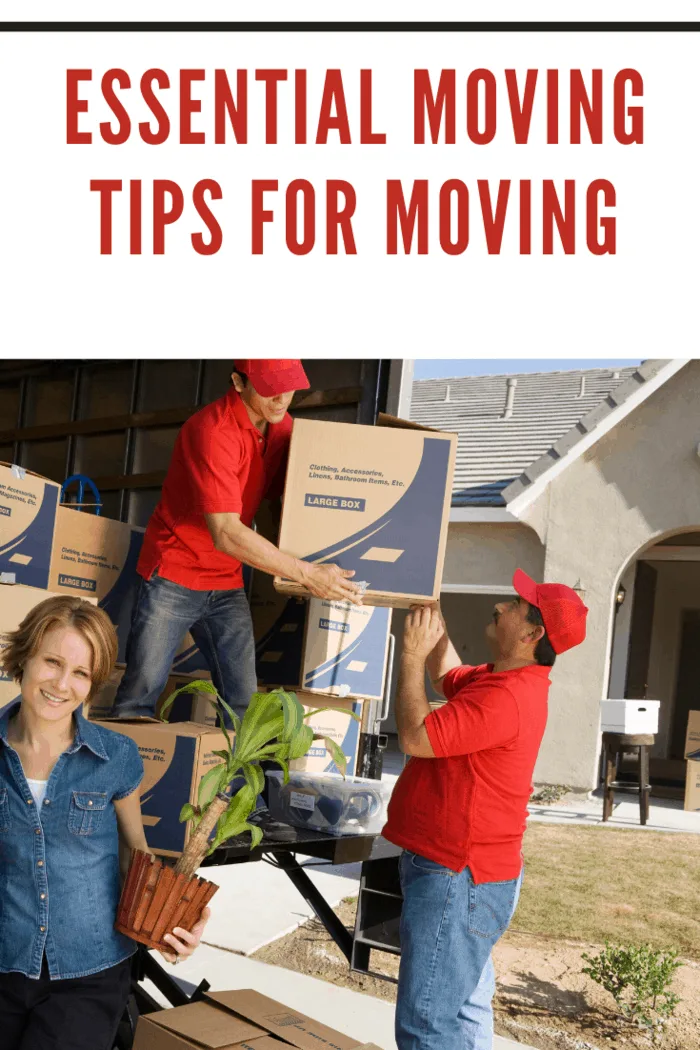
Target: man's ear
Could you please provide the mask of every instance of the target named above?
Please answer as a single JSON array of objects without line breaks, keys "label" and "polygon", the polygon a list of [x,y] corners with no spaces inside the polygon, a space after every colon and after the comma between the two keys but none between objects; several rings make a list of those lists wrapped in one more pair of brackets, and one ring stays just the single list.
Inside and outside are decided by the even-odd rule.
[{"label": "man's ear", "polygon": [[241,393],[244,387],[240,376],[237,372],[232,372],[230,376],[230,380],[235,389],[239,393]]},{"label": "man's ear", "polygon": [[532,625],[531,629],[528,633],[528,637],[535,645],[544,637],[545,633],[545,628],[541,626]]}]

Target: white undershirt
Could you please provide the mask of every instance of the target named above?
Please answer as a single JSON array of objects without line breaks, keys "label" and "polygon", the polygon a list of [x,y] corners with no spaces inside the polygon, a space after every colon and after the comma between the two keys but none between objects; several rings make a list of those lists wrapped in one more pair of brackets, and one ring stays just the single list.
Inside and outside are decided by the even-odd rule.
[{"label": "white undershirt", "polygon": [[43,804],[48,782],[47,780],[37,780],[26,778],[28,785],[37,807],[40,810]]}]

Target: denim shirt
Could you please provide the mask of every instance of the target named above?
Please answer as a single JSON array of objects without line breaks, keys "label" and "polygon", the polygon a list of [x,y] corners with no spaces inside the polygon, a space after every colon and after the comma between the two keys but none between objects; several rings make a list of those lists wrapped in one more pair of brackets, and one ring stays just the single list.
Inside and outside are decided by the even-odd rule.
[{"label": "denim shirt", "polygon": [[8,742],[8,722],[20,705],[13,705],[0,719],[0,972],[16,971],[38,980],[45,954],[51,979],[78,978],[109,968],[135,953],[136,944],[114,930],[120,887],[117,820],[114,802],[131,794],[138,786],[145,772],[137,747],[130,738],[87,721],[78,710],[74,713],[76,728],[73,744],[59,757],[49,777],[44,802],[39,813],[27,783],[18,754]]}]

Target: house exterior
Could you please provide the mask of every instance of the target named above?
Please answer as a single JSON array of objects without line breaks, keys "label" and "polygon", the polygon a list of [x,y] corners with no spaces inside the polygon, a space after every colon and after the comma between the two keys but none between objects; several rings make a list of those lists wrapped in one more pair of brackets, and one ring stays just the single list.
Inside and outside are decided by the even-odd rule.
[{"label": "house exterior", "polygon": [[419,381],[413,384],[411,418],[419,423],[459,433],[459,448],[441,600],[451,634],[466,663],[489,659],[483,633],[495,600],[510,594],[513,569],[519,565],[539,580],[563,582],[577,589],[589,608],[587,641],[559,658],[553,671],[549,722],[535,773],[536,781],[589,789],[597,784],[600,748],[600,702],[605,697],[644,697],[661,700],[660,726],[652,756],[659,763],[682,759],[687,710],[700,708],[700,361],[652,360],[638,367]]}]

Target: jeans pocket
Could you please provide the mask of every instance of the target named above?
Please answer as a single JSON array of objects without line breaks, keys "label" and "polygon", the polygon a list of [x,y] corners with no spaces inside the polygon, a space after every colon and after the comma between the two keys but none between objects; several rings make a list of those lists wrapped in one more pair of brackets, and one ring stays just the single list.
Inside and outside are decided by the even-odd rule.
[{"label": "jeans pocket", "polygon": [[107,803],[106,793],[88,792],[80,792],[74,791],[70,803],[68,819],[68,828],[71,833],[78,835],[87,835],[94,834],[99,828]]},{"label": "jeans pocket", "polygon": [[519,883],[519,879],[502,882],[487,882],[476,885],[472,884],[469,893],[469,929],[472,934],[496,941],[508,927],[513,914]]},{"label": "jeans pocket", "polygon": [[9,800],[6,788],[0,788],[0,833],[10,831],[9,805]]},{"label": "jeans pocket", "polygon": [[402,860],[404,864],[404,868],[407,873],[427,874],[450,877],[454,877],[456,873],[450,869],[436,862],[417,854],[407,851],[402,856]]}]

